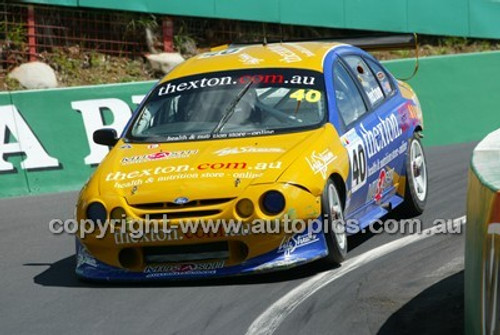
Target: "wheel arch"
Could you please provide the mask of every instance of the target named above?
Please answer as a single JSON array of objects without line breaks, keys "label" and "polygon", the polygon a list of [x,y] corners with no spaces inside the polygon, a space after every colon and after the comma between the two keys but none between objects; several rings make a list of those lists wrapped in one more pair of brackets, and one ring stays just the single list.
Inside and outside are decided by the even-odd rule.
[{"label": "wheel arch", "polygon": [[342,204],[345,209],[346,198],[347,194],[347,190],[346,185],[342,177],[339,173],[335,172],[330,175],[329,179],[334,183],[341,198]]}]

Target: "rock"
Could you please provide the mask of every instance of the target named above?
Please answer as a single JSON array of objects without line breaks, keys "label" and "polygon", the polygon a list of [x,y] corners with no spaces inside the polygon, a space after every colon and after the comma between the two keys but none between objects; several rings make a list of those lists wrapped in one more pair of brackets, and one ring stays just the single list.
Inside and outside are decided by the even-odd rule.
[{"label": "rock", "polygon": [[37,62],[32,62],[23,64],[13,69],[8,75],[8,77],[16,80],[24,87],[28,89],[54,88],[58,86],[56,75],[54,70],[48,65],[44,63],[36,61]]},{"label": "rock", "polygon": [[146,57],[150,63],[152,68],[157,71],[161,71],[166,74],[171,71],[174,67],[183,62],[184,62],[184,58],[178,53],[160,53],[158,54],[152,54],[146,55]]},{"label": "rock", "polygon": [[184,37],[182,41],[178,47],[178,49],[182,54],[187,56],[189,57],[198,54],[198,51],[195,40],[189,37]]}]

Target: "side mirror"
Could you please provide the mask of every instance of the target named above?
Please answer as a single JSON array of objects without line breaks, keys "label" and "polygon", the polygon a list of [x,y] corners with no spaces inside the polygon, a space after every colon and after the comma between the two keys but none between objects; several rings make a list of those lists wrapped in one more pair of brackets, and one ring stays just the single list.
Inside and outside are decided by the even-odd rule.
[{"label": "side mirror", "polygon": [[93,135],[93,141],[98,144],[103,145],[105,145],[109,147],[113,147],[118,141],[118,137],[117,132],[113,129],[107,128],[103,128],[105,129],[100,129],[94,132]]}]

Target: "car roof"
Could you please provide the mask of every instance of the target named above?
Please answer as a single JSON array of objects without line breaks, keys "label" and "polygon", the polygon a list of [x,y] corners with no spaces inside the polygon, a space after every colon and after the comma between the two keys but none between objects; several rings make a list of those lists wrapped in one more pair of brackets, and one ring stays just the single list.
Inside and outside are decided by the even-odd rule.
[{"label": "car roof", "polygon": [[294,43],[274,43],[266,44],[237,46],[225,48],[201,54],[191,58],[179,65],[162,79],[162,82],[182,77],[212,72],[249,69],[270,68],[288,68],[310,70],[323,72],[323,60],[326,54],[332,49],[341,46],[348,46],[345,44],[330,42],[298,42]]}]

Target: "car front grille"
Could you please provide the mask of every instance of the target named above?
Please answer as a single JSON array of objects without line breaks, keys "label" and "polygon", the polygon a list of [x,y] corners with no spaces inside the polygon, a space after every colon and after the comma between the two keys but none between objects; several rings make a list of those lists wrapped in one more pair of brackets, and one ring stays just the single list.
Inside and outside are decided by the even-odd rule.
[{"label": "car front grille", "polygon": [[130,205],[136,209],[145,210],[152,210],[175,209],[181,209],[194,208],[208,206],[222,205],[235,199],[236,198],[217,198],[213,199],[207,199],[193,200],[188,202],[184,204],[177,204],[173,202],[167,202],[145,203],[136,204]]}]

